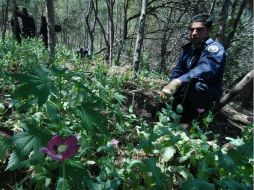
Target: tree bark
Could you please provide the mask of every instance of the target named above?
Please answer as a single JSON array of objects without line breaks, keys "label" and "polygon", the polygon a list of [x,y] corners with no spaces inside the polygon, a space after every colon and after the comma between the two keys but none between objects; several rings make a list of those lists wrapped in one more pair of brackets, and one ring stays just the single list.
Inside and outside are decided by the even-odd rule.
[{"label": "tree bark", "polygon": [[[161,49],[161,54],[160,69],[160,73],[164,72],[166,69],[166,61],[177,44],[183,36],[184,35],[179,36],[181,37],[177,39],[176,40],[169,50],[167,49],[168,45],[168,43],[170,40],[172,34],[174,30],[174,29],[170,27],[170,19],[172,15],[171,14],[173,10],[172,8],[171,11],[169,15],[169,18],[167,19],[166,26],[163,32],[163,35]],[[179,23],[183,17],[187,10],[186,8],[179,16],[176,21],[176,23]]]},{"label": "tree bark", "polygon": [[125,45],[127,37],[128,30],[127,26],[128,27],[127,17],[127,13],[129,6],[129,0],[125,0],[124,2],[124,6],[123,21],[123,32],[120,46],[117,57],[116,61],[116,65],[119,65],[120,57]]},{"label": "tree bark", "polygon": [[[7,0],[6,3],[6,8],[4,13],[4,8],[3,10],[3,24],[2,27],[3,25],[2,32],[2,42],[6,41],[5,40],[5,37],[7,25],[8,17],[9,2],[9,0]],[[2,6],[4,7],[4,5]]]},{"label": "tree bark", "polygon": [[139,29],[137,37],[136,42],[134,53],[133,70],[133,78],[135,78],[137,77],[137,73],[139,69],[140,62],[141,56],[141,52],[143,43],[144,35],[145,24],[146,14],[146,9],[148,1],[149,0],[142,0],[142,7],[139,22]]},{"label": "tree bark", "polygon": [[212,15],[213,14],[216,3],[216,0],[214,0],[211,7],[209,11],[209,14]]},{"label": "tree bark", "polygon": [[[90,0],[89,3],[88,10],[85,18],[86,22],[86,25],[87,27],[90,40],[90,55],[93,55],[94,49],[94,35],[96,23],[96,19],[97,11],[98,13],[97,7],[94,7],[94,3],[93,0]],[[95,16],[94,19],[92,27],[91,25],[90,27],[89,18],[91,15],[93,9],[94,11]]]},{"label": "tree bark", "polygon": [[51,65],[54,57],[55,51],[56,40],[55,29],[54,9],[54,7],[53,0],[46,0],[46,16],[48,25],[48,36],[49,36],[48,40],[49,48],[50,48],[49,57],[48,66]]},{"label": "tree bark", "polygon": [[[219,111],[229,102],[241,92],[247,86],[251,83],[253,83],[254,70],[251,70],[241,81],[236,84],[234,88],[233,88],[224,96],[222,98],[215,106],[214,112],[218,112]],[[248,89],[247,87],[246,89]]]},{"label": "tree bark", "polygon": [[231,30],[228,35],[226,39],[226,41],[224,45],[225,49],[228,49],[230,45],[231,41],[233,38],[239,22],[240,20],[240,18],[247,3],[247,0],[242,0],[240,7],[237,14],[234,19]]},{"label": "tree bark", "polygon": [[216,40],[223,44],[224,46],[225,42],[225,34],[226,22],[228,17],[229,9],[231,4],[231,0],[225,0],[221,11],[219,25],[219,32],[217,34]]},{"label": "tree bark", "polygon": [[253,116],[250,116],[240,113],[233,109],[229,107],[225,106],[221,111],[221,113],[225,115],[228,119],[229,120],[234,123],[231,123],[242,129],[244,128],[244,124],[245,126],[252,123],[253,121]]},{"label": "tree bark", "polygon": [[107,2],[108,11],[109,25],[109,48],[108,53],[109,59],[109,63],[112,67],[113,54],[113,50],[114,38],[114,27],[113,12],[114,4],[114,0],[109,0],[105,1]]},{"label": "tree bark", "polygon": [[[105,29],[100,20],[98,16],[98,14],[94,16],[96,16],[96,19],[101,29],[104,40],[108,50],[109,50],[109,46],[110,46],[107,36]],[[94,3],[95,7],[94,5],[94,9],[98,9],[98,0],[95,0]],[[98,53],[97,51],[96,55]]]}]

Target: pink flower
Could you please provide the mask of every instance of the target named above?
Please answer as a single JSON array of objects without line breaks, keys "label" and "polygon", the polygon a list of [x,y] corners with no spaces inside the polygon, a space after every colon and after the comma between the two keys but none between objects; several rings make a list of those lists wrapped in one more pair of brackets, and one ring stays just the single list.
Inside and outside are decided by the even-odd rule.
[{"label": "pink flower", "polygon": [[253,122],[253,117],[251,116],[247,116],[246,120],[247,118],[247,122],[248,120],[250,123]]},{"label": "pink flower", "polygon": [[113,140],[112,138],[111,143],[113,146],[117,146],[119,142],[118,140],[114,139]]},{"label": "pink flower", "polygon": [[115,139],[113,139],[107,143],[107,146],[110,147],[118,147],[118,145],[119,141]]},{"label": "pink flower", "polygon": [[197,108],[198,113],[200,114],[204,112],[206,110],[202,108]]},{"label": "pink flower", "polygon": [[56,135],[57,136],[53,136],[52,138],[48,143],[48,147],[42,147],[40,151],[43,153],[47,154],[49,156],[54,160],[61,161],[68,159],[73,156],[77,153],[79,147],[77,137],[73,135],[69,137],[63,137]]}]

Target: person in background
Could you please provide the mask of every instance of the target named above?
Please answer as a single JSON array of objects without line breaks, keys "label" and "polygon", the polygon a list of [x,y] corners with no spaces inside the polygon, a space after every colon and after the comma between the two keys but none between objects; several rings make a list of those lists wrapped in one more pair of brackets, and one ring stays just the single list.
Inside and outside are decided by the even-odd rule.
[{"label": "person in background", "polygon": [[183,111],[182,116],[183,120],[189,121],[195,118],[200,110],[204,110],[207,112],[212,109],[213,103],[219,101],[223,92],[222,86],[224,67],[226,59],[224,47],[219,42],[215,41],[209,37],[212,27],[213,20],[210,15],[204,14],[198,14],[192,18],[192,20],[189,31],[190,42],[182,47],[182,51],[177,64],[172,73],[171,80],[168,85],[164,86],[160,95],[163,102],[167,101],[170,97],[174,97],[172,105],[173,109],[175,109],[179,103],[183,106]]},{"label": "person in background", "polygon": [[[48,27],[47,20],[45,16],[42,16],[41,19],[41,25],[39,33],[40,36],[41,34],[42,38],[42,39],[46,48],[48,48]],[[58,33],[62,31],[62,29],[61,25],[57,24],[55,24],[55,32]]]},{"label": "person in background", "polygon": [[18,19],[19,8],[17,7],[16,6],[13,12],[13,15],[10,21],[12,29],[13,34],[15,39],[16,39],[19,44],[21,43],[21,31]]},{"label": "person in background", "polygon": [[26,38],[28,38],[35,37],[36,31],[36,27],[34,18],[30,15],[28,13],[27,8],[23,7],[22,12],[23,13],[18,13],[18,15],[22,20],[22,26],[23,24],[22,31],[22,35]]},{"label": "person in background", "polygon": [[41,18],[41,25],[39,34],[42,36],[42,39],[46,48],[48,48],[48,34],[47,23],[46,18],[47,17],[43,16]]},{"label": "person in background", "polygon": [[82,47],[81,48],[77,50],[77,53],[80,58],[88,57],[89,56],[89,52],[88,49],[86,49]]}]

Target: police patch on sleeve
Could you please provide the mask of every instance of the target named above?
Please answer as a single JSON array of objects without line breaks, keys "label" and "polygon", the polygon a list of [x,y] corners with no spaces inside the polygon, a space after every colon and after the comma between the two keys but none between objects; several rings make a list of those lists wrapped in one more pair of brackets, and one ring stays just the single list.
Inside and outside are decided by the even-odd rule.
[{"label": "police patch on sleeve", "polygon": [[208,47],[208,51],[212,53],[214,53],[218,52],[219,49],[218,46],[214,45],[212,45]]}]

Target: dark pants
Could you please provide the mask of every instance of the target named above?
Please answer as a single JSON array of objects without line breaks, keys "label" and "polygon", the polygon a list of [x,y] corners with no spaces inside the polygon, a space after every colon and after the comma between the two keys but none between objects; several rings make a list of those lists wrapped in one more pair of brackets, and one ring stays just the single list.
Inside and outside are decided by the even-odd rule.
[{"label": "dark pants", "polygon": [[208,87],[204,82],[194,80],[189,83],[185,85],[181,86],[174,96],[174,100],[172,106],[174,110],[175,110],[178,104],[181,104],[183,107],[183,111],[182,115],[183,121],[190,121],[198,117],[198,113],[197,109],[205,109],[204,113],[208,113],[208,111],[212,109],[214,100],[210,91]]}]

